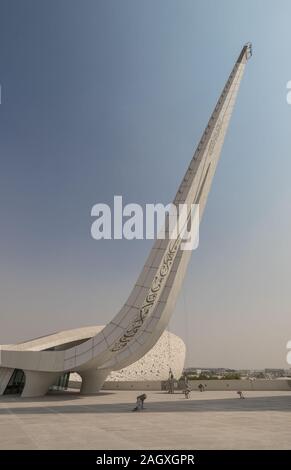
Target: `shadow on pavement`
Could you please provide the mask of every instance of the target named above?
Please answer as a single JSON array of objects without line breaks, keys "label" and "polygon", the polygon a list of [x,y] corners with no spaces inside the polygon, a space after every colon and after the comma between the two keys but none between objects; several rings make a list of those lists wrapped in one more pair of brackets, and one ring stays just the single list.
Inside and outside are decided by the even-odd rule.
[{"label": "shadow on pavement", "polygon": [[[182,397],[177,400],[177,396],[173,396],[173,401],[150,401],[150,393],[149,398],[145,405],[145,410],[137,414],[148,413],[161,413],[166,412],[170,413],[181,412],[197,412],[228,412],[226,411],[239,412],[270,411],[291,412],[291,395],[259,397],[250,397],[243,400],[237,398],[186,400]],[[12,406],[8,408],[15,414],[32,414],[59,413],[64,414],[69,413],[74,414],[91,413],[89,414],[110,413],[126,413],[131,411],[134,405],[134,402],[118,403],[98,403],[98,395],[90,398],[96,398],[96,403],[92,404],[82,404],[82,397],[78,394],[79,402],[69,405],[64,405],[60,404],[60,400],[71,400],[75,398],[73,394],[68,396],[55,396],[56,400],[50,400],[53,395],[48,395],[43,402],[49,401],[48,406],[27,406],[27,402],[34,403],[36,399],[17,399],[19,406]],[[7,406],[0,409],[0,414],[7,414]],[[0,403],[9,403],[9,401],[1,400]],[[100,393],[99,396],[108,395],[107,393]],[[16,400],[12,400],[11,404],[15,405]],[[21,407],[21,403],[26,404]]]}]

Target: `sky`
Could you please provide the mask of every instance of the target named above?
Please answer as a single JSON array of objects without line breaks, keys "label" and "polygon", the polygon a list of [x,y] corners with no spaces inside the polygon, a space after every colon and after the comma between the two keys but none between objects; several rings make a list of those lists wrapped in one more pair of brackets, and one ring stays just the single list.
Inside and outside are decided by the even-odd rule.
[{"label": "sky", "polygon": [[182,0],[25,0],[0,0],[0,81],[1,87],[0,124],[0,344],[13,343],[65,329],[106,323],[112,319],[127,298],[151,246],[151,241],[93,240],[90,234],[92,205],[100,202],[112,205],[114,195],[122,195],[125,203],[168,203],[172,200],[218,97],[243,44],[252,40],[254,53],[247,66],[200,230],[200,247],[193,253],[188,271],[169,329],[182,337],[187,345],[187,366],[245,368],[286,367],[286,342],[291,339],[291,217],[291,131],[291,107],[286,100],[286,84],[291,78],[291,4],[289,0]]}]

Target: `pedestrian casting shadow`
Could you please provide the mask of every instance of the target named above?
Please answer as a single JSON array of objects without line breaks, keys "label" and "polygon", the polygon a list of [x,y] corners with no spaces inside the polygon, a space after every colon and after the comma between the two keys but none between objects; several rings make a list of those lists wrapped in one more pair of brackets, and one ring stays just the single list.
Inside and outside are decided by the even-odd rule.
[{"label": "pedestrian casting shadow", "polygon": [[[147,401],[145,405],[145,410],[136,414],[140,415],[144,413],[161,413],[165,412],[170,413],[185,412],[189,413],[214,412],[239,412],[278,411],[291,412],[291,395],[283,396],[251,397],[243,400],[238,398],[199,400],[173,399],[173,401]],[[65,405],[59,404],[59,397],[55,404],[52,400],[48,406],[11,406],[10,409],[14,414],[49,414],[53,412],[64,414],[87,414],[126,413],[131,412],[134,405],[133,403],[114,403],[110,404],[104,403],[98,403],[98,396],[96,396],[96,403],[90,404],[82,404],[82,399],[77,403]],[[7,414],[7,406],[4,408],[0,408],[0,414]],[[25,399],[34,402],[34,399]],[[19,405],[21,404],[21,400],[19,400]]]}]

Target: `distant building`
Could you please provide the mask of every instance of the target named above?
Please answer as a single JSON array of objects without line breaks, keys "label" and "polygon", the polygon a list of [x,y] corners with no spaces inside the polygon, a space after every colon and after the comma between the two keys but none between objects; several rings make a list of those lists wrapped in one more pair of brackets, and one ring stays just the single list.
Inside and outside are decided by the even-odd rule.
[{"label": "distant building", "polygon": [[264,371],[266,376],[270,376],[272,378],[280,377],[284,377],[285,375],[285,371],[286,370],[282,369],[266,368]]}]

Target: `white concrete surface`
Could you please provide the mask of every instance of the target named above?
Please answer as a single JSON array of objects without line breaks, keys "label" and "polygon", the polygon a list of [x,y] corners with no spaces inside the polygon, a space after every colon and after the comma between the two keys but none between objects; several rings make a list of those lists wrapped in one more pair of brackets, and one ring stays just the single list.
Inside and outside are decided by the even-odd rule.
[{"label": "white concrete surface", "polygon": [[148,398],[145,403],[145,411],[138,413],[131,413],[137,392],[108,392],[88,397],[73,393],[49,395],[39,399],[23,399],[10,396],[0,397],[0,449],[193,449],[291,449],[291,392],[246,392],[246,400],[240,400],[234,392],[192,392],[191,399],[186,400],[182,394],[169,395],[162,392],[148,392]]},{"label": "white concrete surface", "polygon": [[[176,335],[168,331],[164,331],[158,341],[148,353],[136,362],[125,368],[118,371],[114,371],[110,372],[104,384],[104,385],[108,382],[118,382],[118,386],[122,382],[143,382],[163,381],[168,379],[169,375],[169,370],[171,369],[175,379],[179,379],[182,375],[184,367],[186,352],[186,347],[184,341]],[[70,373],[70,381],[80,382],[81,380],[80,375],[76,373]]]},{"label": "white concrete surface", "polygon": [[[151,349],[164,331],[173,312],[192,251],[181,250],[182,239],[180,233],[173,239],[157,239],[125,304],[104,329],[83,343],[71,345],[64,350],[53,351],[21,350],[2,347],[0,353],[0,366],[13,369],[17,368],[32,372],[28,375],[33,379],[30,384],[26,380],[23,395],[36,396],[46,390],[45,383],[50,383],[50,373],[61,374],[68,371],[75,371],[84,375],[82,389],[94,393],[96,386],[100,387],[106,375],[104,371],[120,370],[137,361]],[[180,204],[187,205],[187,219],[183,225],[187,227],[193,204],[199,205],[199,217],[202,217],[234,106],[246,63],[250,55],[250,46],[245,44],[230,74],[201,138],[197,148],[174,199],[174,204],[178,209]],[[37,372],[42,386],[37,385]],[[169,218],[165,225],[169,232]],[[44,379],[44,373],[49,374]]]},{"label": "white concrete surface", "polygon": [[[152,349],[140,359],[136,362],[125,368],[119,371],[101,370],[92,374],[92,371],[81,370],[80,374],[71,372],[70,381],[80,382],[82,377],[82,382],[81,393],[94,393],[101,388],[107,376],[110,382],[133,381],[158,381],[167,380],[170,367],[175,378],[180,378],[184,367],[186,348],[183,340],[176,335],[168,331],[164,331]],[[66,349],[66,344],[78,343],[93,337],[104,329],[104,325],[84,327],[63,331],[15,345],[6,345],[4,349],[12,351],[42,351],[49,348]],[[23,397],[36,396],[41,396],[45,394],[50,386],[57,381],[60,374],[44,372],[46,373],[25,370],[26,385],[22,394]],[[5,389],[14,370],[15,369],[0,367],[0,395],[4,393]],[[22,365],[20,359],[19,366]]]}]

